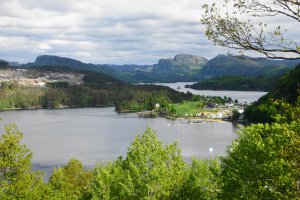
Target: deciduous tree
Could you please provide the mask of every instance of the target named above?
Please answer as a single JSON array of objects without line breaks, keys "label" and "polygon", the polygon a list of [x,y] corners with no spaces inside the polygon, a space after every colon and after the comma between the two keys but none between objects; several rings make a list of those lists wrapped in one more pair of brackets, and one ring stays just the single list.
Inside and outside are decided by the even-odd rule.
[{"label": "deciduous tree", "polygon": [[12,200],[17,199],[45,199],[46,188],[43,179],[43,174],[40,172],[33,172],[31,164],[32,153],[30,151],[25,145],[21,144],[21,140],[23,135],[14,124],[4,125],[5,133],[0,136],[0,199]]},{"label": "deciduous tree", "polygon": [[299,199],[300,194],[299,189],[299,181],[300,173],[299,169],[300,153],[300,125],[299,121],[294,121],[289,124],[259,124],[248,126],[238,133],[239,137],[232,144],[228,150],[228,155],[221,160],[221,172],[220,176],[222,189],[221,199]]},{"label": "deciduous tree", "polygon": [[126,159],[119,158],[118,160],[105,166],[99,166],[96,168],[96,172],[92,186],[92,192],[95,198],[104,199],[173,199],[176,197],[185,177],[186,171],[186,167],[179,149],[176,144],[164,145],[157,138],[152,130],[149,127],[142,136],[138,135],[128,149]]}]

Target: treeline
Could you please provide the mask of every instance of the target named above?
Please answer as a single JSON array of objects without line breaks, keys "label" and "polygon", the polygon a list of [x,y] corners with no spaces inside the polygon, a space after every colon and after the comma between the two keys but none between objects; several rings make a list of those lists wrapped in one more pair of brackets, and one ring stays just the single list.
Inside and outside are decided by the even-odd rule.
[{"label": "treeline", "polygon": [[120,101],[116,101],[116,111],[121,112],[129,112],[140,111],[151,110],[155,109],[155,105],[158,104],[160,105],[160,108],[166,108],[171,103],[178,103],[187,100],[192,100],[196,96],[191,93],[186,93],[178,92],[170,88],[165,86],[149,85],[136,85],[133,87],[128,87],[123,91],[126,93],[125,98],[120,98]]},{"label": "treeline", "polygon": [[144,85],[134,85],[128,84],[105,74],[97,72],[70,69],[65,67],[45,66],[43,67],[34,67],[26,71],[27,75],[33,78],[42,77],[52,73],[73,73],[75,76],[79,74],[84,74],[82,82],[78,82],[74,85],[64,81],[47,82],[45,87],[37,87],[20,85],[17,81],[5,82],[0,82],[0,110],[11,109],[53,108],[68,107],[89,107],[115,105],[116,112],[133,112],[149,110],[154,110],[157,103],[160,107],[160,114],[165,115],[169,112],[171,108],[168,104],[176,103],[180,103],[184,101],[197,101],[204,106],[211,102],[221,104],[229,101],[219,97],[207,97],[194,95],[189,92],[185,93],[176,91],[165,86],[152,85],[148,84]]},{"label": "treeline", "polygon": [[[275,85],[274,89],[270,92],[261,98],[256,102],[250,106],[246,108],[245,113],[245,118],[252,123],[272,123],[278,120],[278,116],[283,116],[290,121],[294,118],[300,116],[300,64],[295,67],[295,69],[283,75],[280,79]],[[296,111],[298,112],[296,116],[292,116]],[[293,112],[290,111],[293,110]]]},{"label": "treeline", "polygon": [[0,110],[15,108],[19,108],[23,109],[28,108],[40,108],[41,106],[41,99],[45,92],[43,89],[36,87],[25,87],[20,85],[16,82],[12,81],[13,82],[1,82],[0,85],[1,85],[0,90]]},{"label": "treeline", "polygon": [[276,75],[274,76],[258,76],[254,77],[238,76],[226,76],[214,78],[195,83],[191,85],[186,85],[186,87],[198,90],[226,90],[247,91],[269,91],[273,88],[275,83],[279,80],[280,76],[281,75]]},{"label": "treeline", "polygon": [[[153,109],[155,104],[158,103],[162,105],[178,102],[192,98],[193,94],[186,94],[175,91],[167,87],[152,85],[133,85],[127,84],[114,78],[101,73],[85,71],[75,71],[85,74],[82,83],[72,85],[67,82],[48,82],[45,87],[22,86],[15,81],[9,82],[2,82],[0,86],[0,110],[20,108],[22,109],[31,108],[48,108],[71,107],[101,106],[112,105],[116,105],[116,110],[121,112],[127,110],[136,111]],[[58,72],[74,71],[66,68],[56,67],[44,67],[42,68],[34,68],[33,70],[40,72],[47,70]]]},{"label": "treeline", "polygon": [[54,168],[48,182],[44,182],[44,173],[40,171],[33,171],[31,163],[32,154],[28,148],[21,143],[22,135],[14,125],[6,125],[4,134],[0,136],[0,199],[51,199],[108,199],[205,199],[299,199],[299,160],[300,122],[299,117],[295,121],[285,122],[278,122],[271,124],[255,124],[247,127],[238,132],[238,136],[228,148],[227,155],[218,159],[201,160],[193,159],[190,165],[185,163],[177,144],[165,145],[159,141],[152,130],[148,127],[143,135],[138,135],[129,147],[125,158],[121,157],[108,163],[100,163],[92,169],[85,169],[79,160],[72,159],[63,167]]}]

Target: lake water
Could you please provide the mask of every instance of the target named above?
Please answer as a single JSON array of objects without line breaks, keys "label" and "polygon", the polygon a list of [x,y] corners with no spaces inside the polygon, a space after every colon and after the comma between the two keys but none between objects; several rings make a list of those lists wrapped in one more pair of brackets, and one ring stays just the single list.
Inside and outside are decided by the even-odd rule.
[{"label": "lake water", "polygon": [[194,94],[209,96],[219,96],[223,97],[225,96],[230,97],[234,100],[236,99],[241,103],[250,103],[255,101],[259,98],[267,93],[267,92],[247,91],[224,91],[204,90],[195,90],[191,88],[185,88],[185,85],[190,85],[194,83],[192,82],[179,82],[177,83],[158,83],[158,85],[162,85],[167,86],[178,91],[185,92],[185,93],[188,91]]},{"label": "lake water", "polygon": [[[49,171],[50,167],[65,164],[71,158],[77,158],[82,161],[85,166],[92,166],[101,161],[115,160],[120,155],[125,156],[128,147],[138,133],[143,133],[148,126],[155,130],[158,136],[164,143],[168,144],[177,141],[185,159],[190,160],[194,155],[198,158],[206,158],[218,155],[225,155],[226,148],[236,136],[237,127],[228,122],[217,122],[191,123],[186,120],[169,120],[162,118],[141,118],[136,114],[132,113],[128,114],[119,114],[115,112],[113,107],[108,107],[104,108],[88,108],[66,109],[42,110],[33,110],[11,111],[1,112],[0,117],[4,118],[0,122],[2,128],[4,124],[15,122],[24,134],[23,143],[27,145],[33,153],[33,162],[37,168],[41,168]],[[210,95],[232,96],[240,101],[253,101],[263,94],[259,92],[242,92],[220,91],[222,92],[206,93]],[[177,84],[167,84],[176,89],[179,85],[185,92],[184,83]],[[194,93],[192,89],[186,89],[188,90]],[[213,151],[208,150],[213,147]]]},{"label": "lake water", "polygon": [[[54,166],[65,163],[71,158],[78,158],[86,165],[93,165],[100,161],[104,161],[116,159],[120,155],[126,155],[127,148],[133,140],[137,133],[143,133],[148,126],[155,130],[159,138],[167,144],[178,141],[184,157],[188,160],[194,156],[201,158],[205,158],[216,155],[224,155],[227,145],[236,137],[235,133],[236,127],[228,122],[221,122],[191,123],[186,120],[169,120],[162,118],[140,118],[135,113],[127,114],[119,114],[115,112],[113,107],[105,108],[89,108],[67,109],[43,110],[11,111],[0,113],[2,118],[1,125],[14,121],[25,135],[23,142],[33,151],[33,163],[37,164]],[[208,150],[213,147],[212,153]]]}]

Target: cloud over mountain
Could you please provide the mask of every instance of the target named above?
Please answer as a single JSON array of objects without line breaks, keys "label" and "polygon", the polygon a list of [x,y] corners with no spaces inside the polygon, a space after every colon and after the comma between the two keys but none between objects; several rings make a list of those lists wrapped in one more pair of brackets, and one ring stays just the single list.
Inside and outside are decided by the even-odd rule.
[{"label": "cloud over mountain", "polygon": [[201,5],[205,3],[205,0],[126,0],[87,0],[83,1],[71,0],[1,0],[0,5],[0,55],[2,59],[24,62],[32,60],[39,54],[50,54],[75,58],[86,62],[123,64],[127,63],[150,64],[162,57],[170,57],[178,53],[187,53],[196,54],[210,58],[219,53],[224,52],[224,48],[215,47],[204,37],[204,27],[200,24],[201,12]]}]

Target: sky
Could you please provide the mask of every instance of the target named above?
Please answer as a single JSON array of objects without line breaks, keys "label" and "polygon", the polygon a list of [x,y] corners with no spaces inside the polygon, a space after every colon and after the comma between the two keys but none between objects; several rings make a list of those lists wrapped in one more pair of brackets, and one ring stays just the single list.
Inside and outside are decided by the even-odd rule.
[{"label": "sky", "polygon": [[[33,62],[38,55],[55,55],[77,59],[87,63],[104,64],[155,64],[162,58],[172,58],[175,54],[183,53],[202,56],[209,59],[219,54],[225,54],[233,50],[216,46],[205,37],[205,27],[201,24],[202,4],[212,1],[204,0],[0,0],[0,59],[22,63]],[[279,23],[287,23],[283,21]]]}]

